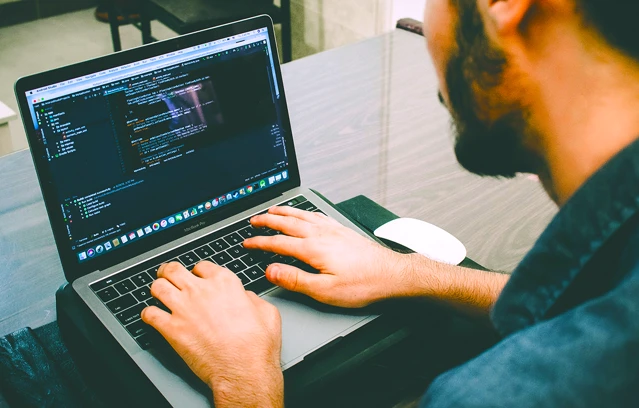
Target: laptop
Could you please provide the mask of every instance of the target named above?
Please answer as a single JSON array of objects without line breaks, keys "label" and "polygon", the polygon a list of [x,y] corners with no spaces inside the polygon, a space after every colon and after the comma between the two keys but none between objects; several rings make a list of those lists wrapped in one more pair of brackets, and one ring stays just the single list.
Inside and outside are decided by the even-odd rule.
[{"label": "laptop", "polygon": [[267,265],[276,261],[310,269],[297,260],[266,252],[247,251],[242,245],[243,240],[257,234],[279,234],[273,230],[255,230],[248,219],[278,204],[326,214],[367,237],[367,235],[301,183],[272,23],[268,15],[248,19],[23,78],[16,83],[16,91],[35,166],[65,276],[79,296],[168,402],[175,406],[210,406],[212,392],[194,376],[164,340],[140,320],[140,312],[148,305],[164,306],[149,294],[160,264],[176,260],[189,269],[204,259],[233,270],[246,287],[278,307],[282,317],[283,342],[281,367],[285,370],[304,360],[305,356],[371,322],[378,316],[322,306],[303,296],[296,296],[272,285],[263,275]]}]

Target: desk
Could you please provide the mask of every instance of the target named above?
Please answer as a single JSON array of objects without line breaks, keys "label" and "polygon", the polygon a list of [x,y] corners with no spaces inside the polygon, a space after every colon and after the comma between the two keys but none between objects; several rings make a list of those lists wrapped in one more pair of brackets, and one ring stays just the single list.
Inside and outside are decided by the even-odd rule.
[{"label": "desk", "polygon": [[[335,203],[360,194],[366,195],[397,214],[422,219],[438,225],[456,235],[467,247],[469,257],[491,269],[511,271],[530,248],[556,211],[538,182],[525,176],[510,180],[484,179],[465,172],[457,163],[454,156],[448,114],[438,101],[436,76],[429,60],[423,38],[409,32],[396,31],[372,39],[312,56],[283,66],[283,72],[295,140],[304,184],[321,192]],[[55,319],[54,294],[64,279],[29,152],[25,150],[0,158],[0,278],[0,336],[25,326],[38,327]]]}]

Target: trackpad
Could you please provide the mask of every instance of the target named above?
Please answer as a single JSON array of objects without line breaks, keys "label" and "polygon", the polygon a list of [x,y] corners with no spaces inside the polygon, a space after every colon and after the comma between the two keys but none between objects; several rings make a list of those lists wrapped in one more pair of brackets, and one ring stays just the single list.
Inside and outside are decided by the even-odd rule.
[{"label": "trackpad", "polygon": [[362,325],[372,316],[368,313],[359,309],[346,309],[333,307],[322,304],[306,296],[286,291],[282,289],[278,289],[263,296],[263,298],[276,306],[282,316],[282,368],[287,368],[299,362],[308,354],[341,335],[345,335]]}]

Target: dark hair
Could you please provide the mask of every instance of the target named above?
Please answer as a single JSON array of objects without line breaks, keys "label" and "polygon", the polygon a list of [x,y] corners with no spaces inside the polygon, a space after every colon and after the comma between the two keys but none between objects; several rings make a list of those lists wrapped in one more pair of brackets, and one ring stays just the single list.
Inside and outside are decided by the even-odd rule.
[{"label": "dark hair", "polygon": [[[586,25],[591,27],[600,33],[609,44],[614,47],[633,58],[639,60],[639,36],[637,32],[637,26],[639,26],[639,1],[635,0],[575,0],[578,12],[582,15]],[[452,0],[453,4],[458,8],[471,6],[475,0]]]},{"label": "dark hair", "polygon": [[637,30],[639,23],[639,2],[635,0],[576,0],[578,9],[583,15],[586,23],[601,33],[604,38],[614,47],[635,59],[639,60],[639,36]]}]

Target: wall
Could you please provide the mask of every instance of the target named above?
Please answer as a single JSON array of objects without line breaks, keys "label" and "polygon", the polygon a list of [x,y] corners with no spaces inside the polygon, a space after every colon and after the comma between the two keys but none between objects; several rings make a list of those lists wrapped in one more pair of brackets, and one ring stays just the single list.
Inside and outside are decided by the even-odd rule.
[{"label": "wall", "polygon": [[410,17],[422,21],[425,0],[291,0],[291,8],[293,27],[293,51],[295,59],[303,57],[318,52],[355,42],[392,30],[397,20],[403,17]]}]

